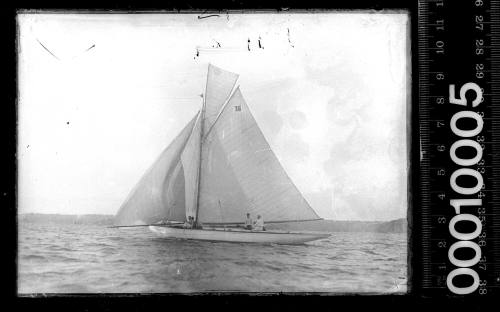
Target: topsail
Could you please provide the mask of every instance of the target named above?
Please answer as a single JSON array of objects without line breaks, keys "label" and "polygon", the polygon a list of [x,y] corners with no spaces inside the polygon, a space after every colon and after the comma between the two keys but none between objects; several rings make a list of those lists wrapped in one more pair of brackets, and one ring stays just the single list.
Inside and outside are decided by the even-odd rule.
[{"label": "topsail", "polygon": [[223,105],[228,98],[238,78],[238,74],[223,70],[213,65],[209,64],[208,68],[206,89],[205,96],[205,105],[203,133],[207,133],[214,123]]},{"label": "topsail", "polygon": [[227,224],[242,223],[246,213],[261,214],[266,222],[284,222],[314,220],[320,219],[301,194],[286,173],[268,144],[244,99],[239,87],[233,91],[238,75],[209,64],[204,107],[188,124],[171,144],[163,151],[159,158],[134,189],[120,209],[115,220],[116,225],[149,224],[164,220],[185,221],[188,216],[198,217],[198,222],[210,224]]}]

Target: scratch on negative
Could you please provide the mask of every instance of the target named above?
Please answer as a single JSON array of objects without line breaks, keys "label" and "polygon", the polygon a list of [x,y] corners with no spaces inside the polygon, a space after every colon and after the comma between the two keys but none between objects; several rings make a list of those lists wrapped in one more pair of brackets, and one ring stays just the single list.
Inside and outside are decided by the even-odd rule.
[{"label": "scratch on negative", "polygon": [[200,15],[196,18],[201,19],[212,17],[219,17],[221,16],[216,14],[212,14],[210,15],[202,16]]},{"label": "scratch on negative", "polygon": [[293,47],[292,48],[295,46],[291,43],[290,36],[290,32],[289,28],[287,28],[288,36],[288,40],[289,44]]},{"label": "scratch on negative", "polygon": [[55,58],[58,60],[61,60],[55,55],[47,48],[37,39],[39,38],[36,38],[37,42],[49,53]]},{"label": "scratch on negative", "polygon": [[85,52],[86,52],[95,47],[95,44],[92,45],[92,46],[85,50]]}]

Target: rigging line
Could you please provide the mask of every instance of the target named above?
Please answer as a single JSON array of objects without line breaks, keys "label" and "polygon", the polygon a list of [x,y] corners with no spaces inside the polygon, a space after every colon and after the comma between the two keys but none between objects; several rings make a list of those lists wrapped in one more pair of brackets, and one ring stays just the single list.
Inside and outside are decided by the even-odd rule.
[{"label": "rigging line", "polygon": [[58,60],[61,60],[55,55],[46,47],[37,39],[39,38],[36,38],[37,42],[49,53],[55,58]]}]

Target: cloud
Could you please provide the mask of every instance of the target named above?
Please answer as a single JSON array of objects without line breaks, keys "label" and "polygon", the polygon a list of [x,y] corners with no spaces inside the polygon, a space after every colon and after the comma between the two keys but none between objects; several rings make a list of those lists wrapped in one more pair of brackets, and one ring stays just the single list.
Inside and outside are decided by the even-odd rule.
[{"label": "cloud", "polygon": [[309,144],[304,141],[298,134],[291,134],[283,138],[283,147],[287,152],[287,159],[297,162],[305,161],[309,156]]},{"label": "cloud", "polygon": [[288,123],[292,129],[297,130],[305,129],[303,128],[308,125],[306,114],[300,111],[296,110],[288,114],[287,119]]}]

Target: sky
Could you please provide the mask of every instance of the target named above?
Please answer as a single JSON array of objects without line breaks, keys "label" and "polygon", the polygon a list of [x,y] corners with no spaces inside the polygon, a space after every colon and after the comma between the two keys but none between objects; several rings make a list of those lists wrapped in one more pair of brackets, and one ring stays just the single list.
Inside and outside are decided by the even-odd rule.
[{"label": "sky", "polygon": [[197,14],[23,14],[18,16],[19,95],[18,108],[18,213],[114,214],[146,170],[200,108],[209,63],[240,75],[237,83],[262,131],[285,170],[315,211],[324,219],[345,220],[388,220],[407,217],[407,118],[409,83],[408,15],[403,12],[378,13],[360,12],[325,12],[321,13],[225,14],[199,19]]}]

